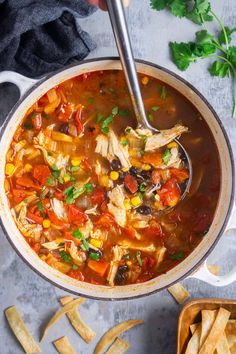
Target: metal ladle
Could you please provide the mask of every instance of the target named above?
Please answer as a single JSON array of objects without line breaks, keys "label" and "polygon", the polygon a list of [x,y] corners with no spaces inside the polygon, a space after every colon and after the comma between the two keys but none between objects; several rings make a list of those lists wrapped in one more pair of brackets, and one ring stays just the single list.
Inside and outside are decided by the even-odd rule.
[{"label": "metal ladle", "polygon": [[[133,107],[138,124],[138,128],[146,128],[150,129],[153,133],[160,133],[160,131],[152,126],[150,124],[148,121],[142,97],[139,83],[132,49],[126,20],[124,12],[124,9],[122,0],[106,0],[107,4],[108,11],[118,51],[128,87]],[[186,183],[181,195],[181,199],[183,199],[189,191],[192,180],[192,165],[191,160],[187,152],[177,138],[175,141],[178,145],[180,149],[182,157],[185,161],[188,166],[187,167],[189,171],[189,178]]]}]

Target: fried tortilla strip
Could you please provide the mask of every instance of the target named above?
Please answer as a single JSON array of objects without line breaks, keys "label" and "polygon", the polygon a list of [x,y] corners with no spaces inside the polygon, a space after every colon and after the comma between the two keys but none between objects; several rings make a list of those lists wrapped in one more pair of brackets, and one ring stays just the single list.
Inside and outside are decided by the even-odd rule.
[{"label": "fried tortilla strip", "polygon": [[235,343],[235,350],[236,348],[236,320],[229,320],[226,327],[225,331],[226,335],[229,345],[229,346],[232,352],[232,347]]},{"label": "fried tortilla strip", "polygon": [[219,275],[220,273],[220,266],[216,265],[207,265],[208,270],[213,274],[215,275]]},{"label": "fried tortilla strip", "polygon": [[200,324],[201,323],[197,323],[190,325],[190,329],[192,336],[196,330]]},{"label": "fried tortilla strip", "polygon": [[189,292],[179,283],[177,283],[172,286],[168,288],[169,293],[172,295],[179,304],[183,304],[190,296]]},{"label": "fried tortilla strip", "polygon": [[20,315],[16,307],[12,306],[5,310],[5,315],[11,329],[24,349],[25,353],[30,354],[38,353],[42,351],[41,350],[37,343],[34,340],[32,336],[29,332]]},{"label": "fried tortilla strip", "polygon": [[62,337],[53,342],[53,343],[57,350],[60,354],[76,354],[76,353],[70,343],[67,337],[65,336],[63,337]]},{"label": "fried tortilla strip", "polygon": [[[74,309],[69,310],[66,314],[71,324],[77,332],[84,340],[87,344],[88,343],[96,336],[96,333],[81,319],[79,314],[76,308],[72,308]],[[60,303],[64,306],[72,301],[73,301],[73,297],[67,296],[60,299]]]},{"label": "fried tortilla strip", "polygon": [[98,343],[95,349],[94,354],[100,354],[104,352],[104,351],[115,339],[117,337],[122,333],[128,330],[137,325],[144,323],[144,321],[142,320],[127,320],[129,321],[122,322],[113,327],[104,334]]},{"label": "fried tortilla strip", "polygon": [[200,342],[201,328],[201,324],[200,324],[195,331],[188,344],[185,354],[198,354]]},{"label": "fried tortilla strip", "polygon": [[201,311],[202,321],[202,329],[200,339],[200,347],[202,346],[206,339],[214,322],[218,311],[216,310],[203,310]]},{"label": "fried tortilla strip", "polygon": [[225,309],[221,307],[218,312],[215,320],[212,327],[211,328],[208,335],[199,352],[199,354],[208,354],[213,353],[216,348],[221,336],[223,335],[226,326],[231,313]]},{"label": "fried tortilla strip", "polygon": [[59,310],[56,313],[51,319],[48,323],[43,332],[43,334],[41,340],[41,342],[47,333],[50,327],[54,324],[65,314],[69,311],[72,310],[85,301],[86,300],[82,298],[78,298],[68,303]]},{"label": "fried tortilla strip", "polygon": [[122,354],[126,352],[129,348],[130,347],[129,343],[124,340],[123,339],[118,337],[113,343],[110,347],[106,353],[107,354]]},{"label": "fried tortilla strip", "polygon": [[219,341],[217,345],[216,350],[217,354],[231,354],[231,353],[225,332],[224,332]]}]

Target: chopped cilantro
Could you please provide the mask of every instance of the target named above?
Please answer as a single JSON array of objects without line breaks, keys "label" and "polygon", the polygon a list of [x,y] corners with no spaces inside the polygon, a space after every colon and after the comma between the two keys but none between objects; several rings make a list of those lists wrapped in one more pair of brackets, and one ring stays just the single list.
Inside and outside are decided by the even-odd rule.
[{"label": "chopped cilantro", "polygon": [[72,166],[70,169],[70,170],[72,173],[77,171],[80,170],[80,165],[76,166]]},{"label": "chopped cilantro", "polygon": [[52,171],[52,176],[56,179],[60,176],[60,172],[62,172],[54,165],[51,167]]},{"label": "chopped cilantro", "polygon": [[130,260],[130,254],[127,254],[122,257],[122,258],[126,260]]},{"label": "chopped cilantro", "polygon": [[83,236],[82,232],[78,229],[77,229],[75,230],[74,230],[72,234],[74,235],[72,236],[80,240],[84,237]]},{"label": "chopped cilantro", "polygon": [[160,95],[161,99],[165,100],[167,96],[167,90],[165,86],[161,86],[160,91]]},{"label": "chopped cilantro", "polygon": [[108,125],[111,123],[112,123],[113,119],[113,116],[111,115],[107,117],[103,122],[101,127],[101,131],[105,134],[107,134],[109,131]]},{"label": "chopped cilantro", "polygon": [[91,193],[93,189],[93,185],[90,183],[89,183],[85,184],[84,188],[85,186],[85,190],[87,193]]},{"label": "chopped cilantro", "polygon": [[146,187],[142,182],[139,186],[139,188],[140,192],[144,193],[146,191]]},{"label": "chopped cilantro", "polygon": [[112,115],[114,116],[118,114],[119,110],[120,109],[116,106],[112,108]]},{"label": "chopped cilantro", "polygon": [[49,176],[47,179],[46,183],[49,187],[50,186],[54,185],[54,181],[55,182],[53,177]]},{"label": "chopped cilantro", "polygon": [[142,252],[138,251],[136,253],[136,258],[140,267],[142,267],[142,264],[141,253]]},{"label": "chopped cilantro", "polygon": [[102,114],[101,113],[97,113],[97,117],[96,122],[98,123],[102,122],[104,118]]},{"label": "chopped cilantro", "polygon": [[172,255],[170,255],[170,259],[175,260],[182,260],[185,256],[184,252],[182,251],[178,251],[180,252],[177,252]]},{"label": "chopped cilantro", "polygon": [[128,139],[123,139],[122,141],[121,139],[121,144],[124,146],[128,145],[129,143]]},{"label": "chopped cilantro", "polygon": [[89,104],[93,104],[94,102],[94,97],[89,97],[88,100]]},{"label": "chopped cilantro", "polygon": [[161,108],[158,106],[154,106],[150,109],[152,109],[152,111],[156,112],[157,111]]},{"label": "chopped cilantro", "polygon": [[72,192],[74,188],[74,184],[68,187],[64,190],[64,194],[67,196]]},{"label": "chopped cilantro", "polygon": [[42,214],[44,211],[42,201],[40,200],[37,204],[38,211],[39,210]]},{"label": "chopped cilantro", "polygon": [[61,251],[60,254],[60,255],[62,259],[65,263],[70,263],[72,259],[70,255],[66,252],[65,251]]},{"label": "chopped cilantro", "polygon": [[125,117],[129,115],[129,110],[127,109],[123,109],[125,110],[119,110],[119,114],[120,116],[124,116]]},{"label": "chopped cilantro", "polygon": [[168,161],[169,162],[171,157],[171,153],[170,149],[167,148],[164,153],[162,157],[162,159],[165,165],[168,165]]},{"label": "chopped cilantro", "polygon": [[79,267],[77,266],[79,265],[73,264],[72,267],[73,270],[78,270]]},{"label": "chopped cilantro", "polygon": [[76,181],[76,177],[75,176],[71,176],[70,179],[70,181]]},{"label": "chopped cilantro", "polygon": [[64,181],[62,177],[60,176],[58,177],[58,181],[60,184],[64,184]]},{"label": "chopped cilantro", "polygon": [[23,124],[24,129],[28,130],[33,129],[33,124],[28,120],[24,122],[26,123]]},{"label": "chopped cilantro", "polygon": [[76,189],[73,191],[73,199],[75,199],[79,197],[84,191],[85,190],[84,187],[80,187]]},{"label": "chopped cilantro", "polygon": [[94,260],[98,261],[100,259],[100,255],[98,253],[94,252],[89,252],[89,257]]},{"label": "chopped cilantro", "polygon": [[152,114],[150,114],[152,113],[148,114],[148,118],[149,122],[153,122],[154,120],[154,118]]}]

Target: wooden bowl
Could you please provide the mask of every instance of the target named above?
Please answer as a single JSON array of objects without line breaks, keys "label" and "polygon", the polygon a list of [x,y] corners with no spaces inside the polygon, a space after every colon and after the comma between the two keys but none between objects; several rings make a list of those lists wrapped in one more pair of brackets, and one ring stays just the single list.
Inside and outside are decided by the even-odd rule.
[{"label": "wooden bowl", "polygon": [[191,336],[190,329],[189,327],[194,323],[201,321],[201,310],[215,310],[219,308],[219,307],[223,307],[227,310],[231,312],[230,319],[236,319],[236,300],[231,300],[208,298],[203,299],[198,299],[191,301],[184,306],[180,314],[178,322],[177,348],[177,354],[184,354],[189,340]]}]

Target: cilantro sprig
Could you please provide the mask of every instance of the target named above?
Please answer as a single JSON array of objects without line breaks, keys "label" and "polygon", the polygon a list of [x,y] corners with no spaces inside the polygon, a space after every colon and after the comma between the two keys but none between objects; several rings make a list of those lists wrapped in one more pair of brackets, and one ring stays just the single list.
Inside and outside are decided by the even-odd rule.
[{"label": "cilantro sprig", "polygon": [[[214,59],[209,68],[209,73],[213,76],[223,78],[228,77],[232,77],[234,82],[234,106],[232,115],[236,119],[236,46],[231,45],[233,35],[236,31],[236,28],[232,28],[223,25],[222,21],[218,17],[211,9],[211,3],[207,0],[194,0],[193,2],[189,0],[150,0],[151,7],[155,10],[159,11],[167,8],[175,16],[180,17],[185,17],[199,25],[203,25],[204,29],[195,33],[195,41],[187,42],[171,42],[169,43],[172,60],[181,71],[185,71],[191,64],[198,61],[199,59],[210,58]],[[216,36],[212,34],[207,30],[205,22],[215,20],[219,27],[218,35]]]},{"label": "cilantro sprig", "polygon": [[97,114],[97,123],[101,123],[101,132],[105,134],[108,134],[109,130],[109,126],[113,121],[113,120],[119,113],[119,109],[116,105],[114,108],[113,106],[111,113],[108,117],[104,119],[103,115],[100,113]]}]

